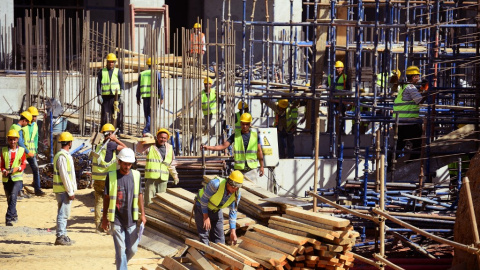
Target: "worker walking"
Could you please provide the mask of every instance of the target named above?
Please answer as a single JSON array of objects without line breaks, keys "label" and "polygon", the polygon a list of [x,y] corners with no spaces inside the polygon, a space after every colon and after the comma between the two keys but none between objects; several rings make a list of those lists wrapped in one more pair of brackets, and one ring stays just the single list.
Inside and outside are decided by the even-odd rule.
[{"label": "worker walking", "polygon": [[[40,196],[44,196],[45,192],[41,190],[40,181],[40,176],[39,172],[37,156],[38,144],[38,131],[37,118],[39,114],[37,108],[32,106],[28,108],[28,110],[32,116],[32,120],[28,126],[28,132],[24,131],[25,145],[28,149],[27,156],[27,160],[32,170],[33,176],[33,186],[35,191],[35,195]],[[27,127],[24,128],[27,130]]]},{"label": "worker walking", "polygon": [[205,35],[202,33],[201,28],[201,24],[199,23],[195,23],[193,29],[193,33],[191,33],[190,38],[190,47],[189,51],[191,55],[191,56],[194,60],[193,65],[195,65],[195,63],[199,63],[201,66],[203,63],[203,57],[205,53],[206,49]]},{"label": "worker walking", "polygon": [[227,148],[233,143],[234,145],[234,169],[242,172],[247,179],[255,183],[257,182],[257,168],[260,166],[258,174],[261,177],[264,173],[264,168],[263,155],[257,132],[251,130],[252,117],[249,113],[245,113],[240,116],[241,130],[235,130],[235,133],[230,136],[222,145],[210,146],[201,146],[206,150],[221,151]]},{"label": "worker walking", "polygon": [[110,53],[106,57],[107,63],[107,67],[100,70],[97,76],[97,101],[101,106],[101,124],[102,126],[107,123],[112,123],[119,128],[119,133],[123,133],[123,103],[122,92],[124,89],[124,81],[122,71],[114,67],[117,60],[116,54]]},{"label": "worker walking", "polygon": [[145,186],[146,190],[145,194],[147,206],[151,203],[156,193],[161,193],[166,191],[169,175],[171,175],[176,186],[179,182],[178,174],[175,167],[176,163],[172,145],[167,142],[170,138],[170,134],[168,130],[163,127],[156,132],[156,144],[149,147],[147,155],[147,159],[145,167],[145,177],[146,181]]},{"label": "worker walking", "polygon": [[239,110],[235,115],[235,130],[241,130],[241,125],[240,118],[243,113],[249,113],[249,107],[247,103],[242,101],[241,100],[238,104],[238,110]]},{"label": "worker walking", "polygon": [[110,232],[113,237],[115,248],[115,259],[116,269],[127,269],[127,262],[134,256],[137,251],[139,240],[139,235],[141,226],[137,226],[139,218],[144,227],[146,222],[143,191],[141,187],[141,176],[139,171],[131,169],[136,160],[134,151],[129,148],[123,148],[118,155],[118,162],[120,169],[109,173],[106,180],[106,184],[102,223],[102,227],[106,232],[111,228]]},{"label": "worker walking", "polygon": [[217,120],[216,121],[217,106],[217,102],[216,89],[212,87],[213,82],[211,78],[205,76],[204,83],[204,88],[201,92],[201,98],[203,117],[203,134],[209,134],[210,138],[208,141],[215,136],[215,131]]},{"label": "worker walking", "polygon": [[56,236],[55,245],[70,245],[73,243],[67,235],[67,221],[70,215],[71,203],[75,198],[75,192],[77,189],[77,185],[75,171],[75,165],[72,157],[69,152],[72,146],[73,140],[72,134],[68,132],[62,132],[59,136],[58,140],[61,144],[61,150],[56,153],[53,162],[54,167],[53,186],[53,191],[56,197],[58,209],[57,213]]},{"label": "worker walking", "polygon": [[18,221],[18,216],[16,208],[17,198],[19,192],[23,187],[23,175],[26,165],[26,157],[24,148],[18,146],[19,134],[16,130],[10,129],[7,134],[7,147],[2,147],[1,163],[2,179],[4,189],[7,200],[7,206],[8,206],[5,218],[5,222],[6,226],[11,226]]},{"label": "worker walking", "polygon": [[242,186],[244,179],[243,175],[239,170],[234,170],[227,179],[218,177],[209,181],[206,186],[199,190],[195,200],[194,211],[195,220],[198,233],[201,242],[209,246],[209,242],[225,244],[225,239],[223,225],[223,208],[229,208],[229,215],[230,237],[232,244],[236,244],[237,240],[236,229],[237,210],[241,197],[240,187]]},{"label": "worker walking", "polygon": [[[145,119],[145,126],[142,132],[143,137],[148,133],[150,133],[151,109],[151,102],[152,88],[153,84],[151,82],[152,78],[151,69],[151,58],[148,58],[147,62],[148,68],[147,70],[141,72],[138,79],[138,85],[136,94],[137,104],[140,105],[143,99],[143,108]],[[161,82],[161,75],[159,71],[155,74],[157,75],[153,76],[154,81],[157,81],[158,97],[160,105],[163,105],[164,95]]]},{"label": "worker walking", "polygon": [[94,152],[99,154],[99,156],[93,156],[92,163],[92,175],[95,199],[95,218],[94,216],[96,232],[103,232],[101,225],[101,219],[102,215],[101,213],[103,206],[103,201],[105,186],[105,179],[110,171],[116,171],[117,160],[116,159],[116,152],[126,148],[126,145],[122,142],[113,134],[115,130],[114,125],[108,123],[103,126],[101,131],[104,136],[104,140],[102,144],[98,144]]}]

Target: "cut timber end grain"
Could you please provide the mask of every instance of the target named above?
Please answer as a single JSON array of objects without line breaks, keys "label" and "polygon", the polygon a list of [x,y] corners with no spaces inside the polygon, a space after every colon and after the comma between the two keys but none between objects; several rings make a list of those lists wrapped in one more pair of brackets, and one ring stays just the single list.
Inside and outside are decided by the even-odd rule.
[{"label": "cut timber end grain", "polygon": [[350,225],[350,221],[346,219],[340,218],[335,217],[309,211],[301,209],[302,208],[288,208],[290,209],[286,209],[286,213],[290,215],[317,222],[337,227],[346,227]]}]

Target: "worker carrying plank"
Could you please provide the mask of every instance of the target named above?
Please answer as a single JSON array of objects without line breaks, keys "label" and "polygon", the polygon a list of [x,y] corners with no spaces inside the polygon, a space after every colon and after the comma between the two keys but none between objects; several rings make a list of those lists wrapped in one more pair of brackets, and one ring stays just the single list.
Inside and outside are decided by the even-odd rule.
[{"label": "worker carrying plank", "polygon": [[257,168],[260,166],[258,174],[261,177],[264,173],[264,169],[263,154],[261,149],[260,140],[256,131],[251,131],[252,116],[248,113],[243,113],[240,118],[241,126],[241,130],[235,130],[235,133],[230,136],[222,145],[210,146],[201,146],[206,150],[221,151],[227,148],[233,143],[234,145],[234,169],[242,172],[247,179],[255,183],[257,182]]},{"label": "worker carrying plank", "polygon": [[206,186],[200,189],[195,199],[194,212],[195,220],[199,237],[201,242],[207,245],[211,242],[225,244],[225,239],[223,225],[223,208],[229,208],[229,215],[230,237],[232,244],[236,244],[237,240],[236,229],[237,210],[241,196],[240,188],[244,180],[244,175],[239,171],[235,169],[228,178],[224,178],[218,177],[209,181]]}]

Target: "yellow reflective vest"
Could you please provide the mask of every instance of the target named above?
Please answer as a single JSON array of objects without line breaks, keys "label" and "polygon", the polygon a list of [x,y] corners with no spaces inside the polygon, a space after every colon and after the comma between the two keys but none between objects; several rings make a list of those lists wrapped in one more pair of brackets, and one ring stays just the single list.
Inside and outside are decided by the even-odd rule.
[{"label": "yellow reflective vest", "polygon": [[414,100],[404,101],[403,98],[403,94],[405,89],[410,85],[415,88],[415,86],[411,84],[403,84],[397,96],[394,101],[393,111],[399,115],[399,118],[419,118],[419,113],[420,105],[416,104]]},{"label": "yellow reflective vest", "polygon": [[103,68],[102,71],[102,79],[101,83],[102,87],[102,95],[114,95],[118,92],[119,96],[121,94],[120,90],[120,83],[118,77],[119,70],[120,69],[116,68],[113,69],[112,78],[110,79],[109,73],[107,68]]},{"label": "yellow reflective vest", "polygon": [[151,69],[141,72],[140,77],[140,88],[141,98],[146,98],[151,97]]},{"label": "yellow reflective vest", "polygon": [[[3,159],[5,162],[5,169],[9,172],[11,168],[15,168],[20,166],[21,164],[21,158],[23,157],[25,149],[17,146],[17,151],[15,155],[15,159],[13,161],[12,166],[10,166],[10,159],[9,148],[7,147],[2,147],[2,153]],[[17,171],[10,176],[13,182],[14,181],[22,181],[23,179],[23,171]],[[4,177],[2,174],[2,181],[4,182],[8,182],[8,177]]]},{"label": "yellow reflective vest", "polygon": [[[109,172],[109,206],[107,215],[107,219],[111,222],[114,222],[115,218],[115,214],[117,194],[117,170]],[[134,181],[134,193],[132,205],[133,215],[132,214],[133,220],[138,220],[139,213],[138,202],[139,193],[140,185],[140,178],[141,176],[139,171],[131,169]]]},{"label": "yellow reflective vest", "polygon": [[57,167],[57,161],[60,156],[64,156],[67,162],[66,161],[67,167],[67,172],[69,176],[72,181],[77,181],[75,180],[73,172],[74,168],[71,168],[70,163],[68,158],[68,154],[62,151],[58,151],[54,158],[53,163],[54,167],[53,186],[53,191],[54,193],[58,193],[65,192],[66,190],[61,179],[59,171]]},{"label": "yellow reflective vest", "polygon": [[[293,128],[297,126],[298,120],[298,108],[296,107],[290,108],[292,107],[288,107],[286,110],[286,122],[287,120],[286,127],[286,131],[288,132]],[[278,119],[279,117],[277,113],[275,113],[274,127],[277,127],[278,125]]]},{"label": "yellow reflective vest", "polygon": [[[226,186],[227,180],[224,178],[217,177],[220,181],[219,187],[217,191],[210,197],[208,204],[208,208],[213,211],[216,212],[221,209],[229,207],[238,197],[238,190],[234,193],[230,194],[230,196],[227,200],[223,205],[220,205],[221,202],[223,197],[226,190]],[[201,189],[200,189],[196,197],[199,203],[204,193],[204,191],[205,187]]]},{"label": "yellow reflective vest", "polygon": [[201,93],[202,111],[204,116],[207,115],[216,113],[217,111],[216,97],[215,88],[211,88],[209,94],[206,93],[204,89]]},{"label": "yellow reflective vest", "polygon": [[156,146],[151,146],[148,153],[146,162],[145,171],[145,179],[157,180],[159,179],[162,181],[168,181],[169,175],[168,167],[170,166],[173,160],[174,156],[173,151],[173,146],[166,142],[166,149],[165,158],[163,159]]},{"label": "yellow reflective vest", "polygon": [[245,170],[245,162],[250,169],[256,169],[258,166],[258,160],[257,156],[258,146],[258,137],[257,132],[250,131],[250,137],[247,149],[244,148],[244,144],[241,132],[242,131],[236,130],[234,140],[234,170]]},{"label": "yellow reflective vest", "polygon": [[[107,147],[105,147],[100,153],[100,158],[101,160],[99,164],[97,157],[93,157],[92,162],[92,179],[98,181],[105,181],[105,180],[107,176],[110,171],[115,171],[117,162],[116,159],[116,154],[114,150],[113,155],[111,162],[106,162],[105,159]],[[97,145],[95,152],[96,152],[100,151],[101,145]]]},{"label": "yellow reflective vest", "polygon": [[21,128],[23,132],[24,142],[29,152],[36,153],[37,147],[35,143],[35,139],[38,134],[38,125],[35,123],[33,123],[32,133],[30,135],[30,125],[27,125]]}]

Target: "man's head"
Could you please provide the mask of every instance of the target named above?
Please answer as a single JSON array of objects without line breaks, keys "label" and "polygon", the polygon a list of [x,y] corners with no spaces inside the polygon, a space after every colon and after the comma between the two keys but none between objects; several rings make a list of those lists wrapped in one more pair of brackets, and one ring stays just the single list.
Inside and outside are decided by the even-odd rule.
[{"label": "man's head", "polygon": [[115,127],[111,124],[109,123],[105,123],[107,124],[104,124],[101,130],[101,132],[105,137],[105,139],[109,139],[107,138],[115,131]]},{"label": "man's head", "polygon": [[32,116],[30,112],[26,111],[25,111],[20,114],[20,119],[18,123],[20,126],[24,127],[28,125],[32,120]]},{"label": "man's head", "polygon": [[117,59],[116,55],[113,53],[109,53],[107,56],[107,69],[109,69],[109,70],[114,68],[115,66],[115,62],[116,64]]},{"label": "man's head", "polygon": [[287,110],[285,109],[288,107],[289,103],[288,99],[280,99],[278,102],[278,106],[281,111]]},{"label": "man's head", "polygon": [[120,172],[124,175],[130,174],[129,173],[131,168],[136,159],[135,154],[133,150],[129,148],[123,148],[119,153],[117,156],[118,161],[120,168]]},{"label": "man's head", "polygon": [[243,112],[249,112],[249,107],[247,103],[242,101],[241,100],[238,104],[238,109],[241,110],[243,109]]},{"label": "man's head", "polygon": [[335,66],[335,68],[337,76],[342,74],[344,69],[344,65],[343,62],[339,61],[336,61]]},{"label": "man's head", "polygon": [[58,140],[61,144],[63,149],[68,150],[71,148],[73,140],[73,137],[71,133],[67,132],[62,132],[59,137]]},{"label": "man's head", "polygon": [[146,63],[150,68],[151,65],[151,61],[152,63],[151,58],[151,57],[147,59]]},{"label": "man's head", "polygon": [[39,114],[37,108],[33,106],[29,107],[27,111],[31,113],[30,114],[32,115],[32,123],[35,122],[36,122],[37,118],[37,117]]},{"label": "man's head", "polygon": [[250,130],[252,119],[252,117],[250,113],[243,113],[240,118],[241,129],[241,133],[248,133]]},{"label": "man's head", "polygon": [[194,32],[196,33],[200,33],[201,31],[201,24],[199,23],[195,23],[193,27],[194,28]]},{"label": "man's head", "polygon": [[19,134],[17,130],[11,129],[10,131],[9,129],[7,136],[7,140],[9,148],[14,149],[18,148],[17,147],[17,145],[19,138]]},{"label": "man's head", "polygon": [[418,82],[420,79],[420,71],[418,67],[416,66],[409,66],[406,71],[407,81],[414,84]]},{"label": "man's head", "polygon": [[230,175],[227,180],[227,184],[226,187],[229,193],[233,193],[237,191],[242,185],[244,180],[244,176],[240,171],[236,170],[235,169]]},{"label": "man's head", "polygon": [[156,134],[157,138],[157,141],[159,145],[165,145],[165,144],[168,140],[170,138],[170,134],[168,130],[164,128],[160,128],[157,132]]},{"label": "man's head", "polygon": [[205,77],[204,82],[205,91],[208,93],[209,93],[213,83],[213,80],[211,78],[207,77]]}]

